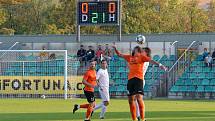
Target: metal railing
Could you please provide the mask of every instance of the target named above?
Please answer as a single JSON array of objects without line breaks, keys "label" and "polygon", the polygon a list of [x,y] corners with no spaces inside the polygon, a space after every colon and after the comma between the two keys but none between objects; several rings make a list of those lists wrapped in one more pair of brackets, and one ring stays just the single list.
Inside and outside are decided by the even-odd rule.
[{"label": "metal railing", "polygon": [[190,65],[191,61],[190,54],[190,49],[195,45],[196,41],[193,41],[181,55],[178,59],[169,70],[167,73],[166,86],[166,96],[168,96],[168,93],[170,89],[175,83],[179,76],[180,77]]},{"label": "metal railing", "polygon": [[[10,50],[14,48],[19,42],[15,42],[12,46],[7,49],[8,50]],[[7,52],[6,52],[2,53],[2,55],[0,57],[0,59],[4,57],[5,54],[7,54]]]}]

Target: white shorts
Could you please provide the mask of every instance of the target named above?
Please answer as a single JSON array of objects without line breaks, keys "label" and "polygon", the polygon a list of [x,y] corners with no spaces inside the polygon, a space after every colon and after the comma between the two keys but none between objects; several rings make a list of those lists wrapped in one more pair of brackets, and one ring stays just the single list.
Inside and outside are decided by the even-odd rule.
[{"label": "white shorts", "polygon": [[108,88],[102,88],[102,91],[101,88],[99,88],[99,91],[101,98],[103,102],[106,101],[110,101],[109,90]]}]

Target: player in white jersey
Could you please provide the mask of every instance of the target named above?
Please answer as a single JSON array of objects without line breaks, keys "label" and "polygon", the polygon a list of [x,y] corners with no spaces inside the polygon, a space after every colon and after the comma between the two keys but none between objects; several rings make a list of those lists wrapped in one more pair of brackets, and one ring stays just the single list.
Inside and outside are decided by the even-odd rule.
[{"label": "player in white jersey", "polygon": [[[147,71],[149,64],[150,63],[156,65],[157,65],[162,69],[166,71],[167,69],[167,67],[166,67],[160,63],[157,62],[153,60],[149,61],[151,62],[145,62],[143,68],[143,77],[144,77]],[[151,55],[151,49],[147,47],[143,48],[142,47],[143,51],[144,51],[148,54],[146,55],[150,57]],[[137,109],[136,107],[137,111],[136,110],[138,120],[140,121],[140,111],[138,107],[139,107],[137,100],[136,101],[136,105]],[[143,81],[143,88],[145,85],[145,78]],[[145,109],[145,106],[144,107]]]},{"label": "player in white jersey", "polygon": [[98,71],[96,75],[96,79],[98,82],[97,81],[99,88],[99,92],[102,100],[101,104],[97,105],[96,106],[94,109],[94,111],[100,108],[102,108],[102,110],[100,114],[100,119],[104,119],[105,113],[107,109],[107,107],[109,104],[110,99],[109,92],[109,75],[107,69],[107,62],[106,60],[102,60],[101,63],[101,67]]}]

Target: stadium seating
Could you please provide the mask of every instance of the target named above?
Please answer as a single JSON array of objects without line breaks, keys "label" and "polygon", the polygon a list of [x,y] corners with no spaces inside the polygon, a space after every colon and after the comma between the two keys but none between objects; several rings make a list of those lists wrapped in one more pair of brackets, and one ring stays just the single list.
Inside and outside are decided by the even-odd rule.
[{"label": "stadium seating", "polygon": [[[64,61],[59,59],[55,60],[45,61],[36,61],[37,57],[31,55],[29,56],[19,56],[20,58],[19,57],[20,62],[11,62],[8,66],[7,68],[3,68],[2,75],[5,76],[58,76],[63,76],[64,74]],[[128,81],[127,77],[128,71],[127,63],[124,59],[117,57],[119,56],[114,56],[114,60],[111,60],[109,63],[108,69],[110,76],[110,91],[112,95],[118,95],[123,96],[127,95],[127,81]],[[164,71],[160,69],[159,68],[158,66],[154,66],[150,64],[146,73],[145,78],[146,82],[145,85],[144,90],[146,94],[145,95],[151,96],[152,94],[152,89],[157,86],[159,86],[160,81],[163,77]],[[169,67],[171,67],[175,60],[175,56],[173,54],[169,57],[165,55],[161,57],[158,55],[156,55],[152,57],[154,60],[159,61],[165,65]],[[72,63],[68,63],[72,71],[77,71],[80,67],[80,62],[75,59]],[[184,87],[183,90],[186,91],[186,87]],[[208,82],[209,84],[213,84],[214,83]],[[97,69],[100,68],[98,64]],[[72,56],[71,58],[76,58]],[[202,77],[206,75],[201,75]],[[191,85],[190,83],[186,85]],[[78,73],[74,73],[72,74],[76,74]],[[206,83],[203,84],[206,85]],[[98,89],[95,90],[98,91]],[[181,86],[183,85],[182,83]],[[209,87],[208,90],[210,89]]]},{"label": "stadium seating", "polygon": [[[215,68],[206,67],[204,64],[204,62],[201,55],[200,55],[191,63],[190,68],[187,68],[182,75],[176,82],[174,86],[170,89],[169,96],[169,97],[174,98],[191,98],[189,97],[196,98],[200,98],[198,97],[204,98],[208,98],[208,96],[211,98],[215,98],[214,96],[215,96],[213,92],[215,92]],[[187,97],[187,93],[191,95],[189,95]],[[193,94],[193,95],[191,94],[192,92]]]},{"label": "stadium seating", "polygon": [[[113,83],[111,83],[110,90],[111,94],[114,95],[126,95],[127,93],[126,84],[127,86],[127,78],[128,70],[126,61],[124,59],[117,57],[119,56],[114,56],[114,60],[110,61],[109,64],[108,70],[110,74],[110,80],[113,80]],[[162,79],[162,75],[164,74],[164,71],[160,69],[156,66],[154,66],[150,64],[146,74],[145,77],[146,83],[144,89],[145,95],[151,96],[152,90],[153,87],[157,85],[158,87],[159,83],[159,80]],[[173,64],[175,60],[175,55],[172,55],[169,57],[165,55],[161,57],[159,55],[155,55],[154,57],[153,55],[153,60],[159,61],[165,65],[169,67],[171,67]]]},{"label": "stadium seating", "polygon": [[[58,60],[40,61],[36,61],[35,62],[36,58],[35,56],[23,56],[20,58],[18,58],[19,61],[7,63],[7,67],[6,68],[2,68],[2,76],[63,76],[64,74],[64,60]],[[25,61],[20,61],[23,60]],[[73,63],[76,64],[78,63]],[[72,67],[74,67],[73,65]]]}]

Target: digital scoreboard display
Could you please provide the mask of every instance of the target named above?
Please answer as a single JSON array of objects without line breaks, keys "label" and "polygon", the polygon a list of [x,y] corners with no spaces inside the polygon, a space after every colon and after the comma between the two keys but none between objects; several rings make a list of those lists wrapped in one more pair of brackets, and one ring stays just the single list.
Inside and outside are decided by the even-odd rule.
[{"label": "digital scoreboard display", "polygon": [[118,25],[119,23],[119,5],[118,1],[108,1],[90,2],[91,1],[81,2],[79,0],[78,5],[78,24],[81,25],[114,25]]}]

